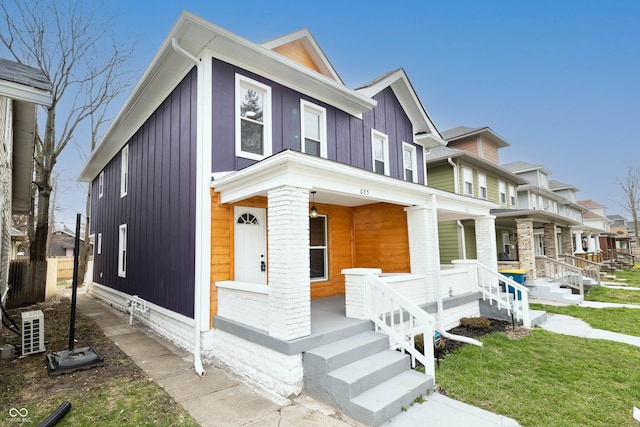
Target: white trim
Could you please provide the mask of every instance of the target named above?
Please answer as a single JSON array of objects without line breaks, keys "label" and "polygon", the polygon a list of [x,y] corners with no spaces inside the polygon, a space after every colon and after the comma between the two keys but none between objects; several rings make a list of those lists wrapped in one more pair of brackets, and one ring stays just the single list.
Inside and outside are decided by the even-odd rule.
[{"label": "white trim", "polygon": [[99,232],[97,235],[96,247],[96,251],[98,255],[102,254],[102,233]]},{"label": "white trim", "polygon": [[[271,155],[272,151],[272,120],[271,97],[271,87],[261,83],[243,75],[235,73],[235,108],[234,112],[235,128],[235,149],[236,156],[256,160],[261,160]],[[240,87],[248,88],[262,94],[263,98],[263,115],[262,122],[258,122],[246,117],[242,119],[239,113],[242,101],[240,97],[241,92]],[[243,119],[262,124],[263,136],[263,141],[262,154],[253,153],[242,150],[241,129],[241,124]]]},{"label": "white trim", "polygon": [[327,136],[326,113],[326,109],[303,99],[300,99],[300,105],[301,133],[300,137],[301,145],[301,152],[306,153],[305,113],[308,112],[318,115],[319,121],[319,138],[318,142],[320,143],[320,157],[327,158]]},{"label": "white trim", "polygon": [[99,173],[98,192],[98,197],[101,198],[103,197],[104,193],[104,171],[103,171]]},{"label": "white trim", "polygon": [[126,196],[128,191],[129,179],[129,145],[127,144],[122,148],[121,153],[121,159],[120,182],[120,197],[122,198]]},{"label": "white trim", "polygon": [[[324,226],[323,230],[324,236],[324,245],[316,246],[312,246],[310,241],[309,248],[310,253],[313,249],[319,249],[323,250],[324,262],[324,273],[322,277],[310,278],[310,282],[316,282],[325,281],[329,280],[329,259],[328,254],[329,246],[328,237],[329,239],[328,228],[328,219],[327,215],[318,215],[317,219],[324,218]],[[311,255],[309,252],[310,268],[311,270]],[[311,228],[309,225],[309,231]],[[309,220],[311,221],[311,217]]]},{"label": "white trim", "polygon": [[[466,167],[462,167],[463,186],[462,191],[463,194],[469,196],[474,196],[474,189],[473,170]],[[470,191],[467,187],[467,184],[470,184]]]},{"label": "white trim", "polygon": [[[486,174],[485,174],[481,172],[477,172],[478,186],[478,198],[485,200],[489,199],[488,198],[488,194],[487,179]],[[485,193],[483,196],[483,190],[482,192],[483,188]]]},{"label": "white trim", "polygon": [[411,161],[412,163],[409,168],[412,172],[412,180],[409,182],[414,182],[414,183],[418,182],[417,153],[416,147],[414,145],[407,143],[403,141],[402,144],[402,154],[403,176],[403,180],[407,181],[406,173],[407,167],[404,156],[405,151],[411,152]]},{"label": "white trim", "polygon": [[[501,205],[506,205],[508,204],[507,193],[506,184],[503,180],[498,180],[498,204]],[[503,202],[502,196],[504,193],[504,200]]]},{"label": "white trim", "polygon": [[513,184],[509,184],[508,187],[508,198],[509,196],[508,202],[510,207],[516,207],[517,203],[517,198],[515,186]]},{"label": "white trim", "polygon": [[122,224],[119,226],[118,237],[118,276],[122,278],[126,278],[127,260],[127,241],[128,237],[127,232],[127,224]]},{"label": "white trim", "polygon": [[376,170],[375,163],[376,162],[374,146],[374,142],[376,138],[382,140],[383,147],[384,165],[384,175],[389,176],[390,174],[389,146],[389,137],[385,134],[372,128],[371,131],[371,150],[372,166],[372,170],[375,174]]},{"label": "white trim", "polygon": [[52,104],[52,94],[48,91],[39,89],[23,84],[12,82],[5,80],[0,80],[0,95],[5,96],[14,100],[33,103],[41,105],[45,107],[50,107]]}]

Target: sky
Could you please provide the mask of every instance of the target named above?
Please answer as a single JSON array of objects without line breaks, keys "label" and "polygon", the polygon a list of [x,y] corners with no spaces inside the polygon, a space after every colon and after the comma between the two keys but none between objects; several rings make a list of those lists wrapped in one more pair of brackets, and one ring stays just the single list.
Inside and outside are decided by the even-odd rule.
[{"label": "sky", "polygon": [[[113,0],[103,5],[105,17],[115,15],[114,32],[121,40],[137,42],[131,65],[141,76],[183,10],[187,10],[250,41],[259,43],[305,28],[311,32],[347,87],[356,88],[391,70],[403,67],[435,126],[442,131],[461,125],[471,127],[489,127],[511,145],[500,150],[500,162],[524,161],[543,166],[551,173],[549,178],[576,186],[578,199],[590,199],[607,206],[607,213],[630,217],[620,206],[624,196],[618,180],[624,178],[628,167],[640,167],[640,137],[632,132],[640,122],[640,1],[545,0],[419,1],[378,2],[374,1],[223,1]],[[84,190],[75,183],[87,155],[86,137],[78,135],[74,145],[67,148],[58,165],[61,182],[57,203],[62,208],[56,216],[56,222],[74,225],[76,212],[84,213]],[[114,103],[116,113],[125,98]]]}]

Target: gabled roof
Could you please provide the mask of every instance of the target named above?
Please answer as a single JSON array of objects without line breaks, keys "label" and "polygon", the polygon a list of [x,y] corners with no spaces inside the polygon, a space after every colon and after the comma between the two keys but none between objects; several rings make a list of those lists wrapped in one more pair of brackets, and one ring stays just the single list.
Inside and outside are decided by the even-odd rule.
[{"label": "gabled roof", "polygon": [[519,185],[527,184],[529,181],[522,177],[476,155],[468,151],[444,146],[431,149],[430,152],[425,154],[425,161],[428,167],[442,163],[447,163],[449,159],[459,159],[468,164],[476,166],[480,170],[488,171],[497,176]]},{"label": "gabled roof", "polygon": [[540,165],[534,165],[524,161],[517,161],[501,165],[502,167],[511,171],[515,173],[522,173],[531,171],[538,170],[548,175],[551,173]]},{"label": "gabled roof", "polygon": [[211,56],[264,77],[333,106],[355,116],[359,115],[375,107],[376,101],[338,82],[268,48],[245,39],[189,12],[183,11],[150,64],[106,132],[100,143],[92,153],[80,176],[80,180],[88,181],[96,177],[105,166],[120,150],[150,115],[195,64],[194,59]]},{"label": "gabled roof", "polygon": [[416,142],[420,143],[426,148],[436,147],[446,145],[446,143],[430,118],[426,110],[422,104],[406,74],[404,69],[400,68],[389,72],[355,90],[366,96],[372,97],[388,87],[392,89],[413,125],[414,137]]},{"label": "gabled roof", "polygon": [[580,190],[579,189],[573,185],[564,183],[556,180],[549,180],[549,188],[554,191],[565,190],[572,190],[576,192]]},{"label": "gabled roof", "polygon": [[589,209],[593,209],[606,208],[606,206],[604,205],[599,204],[599,203],[592,200],[586,199],[588,200],[581,200],[577,201],[578,204],[584,207]]},{"label": "gabled roof", "polygon": [[460,126],[444,131],[441,134],[446,141],[450,142],[476,135],[482,136],[499,148],[506,147],[510,145],[508,142],[498,135],[488,127],[482,127],[474,128],[463,126]]},{"label": "gabled roof", "polygon": [[336,81],[344,85],[342,80],[308,29],[303,29],[293,33],[279,37],[263,43],[261,45],[268,49],[281,54]]}]

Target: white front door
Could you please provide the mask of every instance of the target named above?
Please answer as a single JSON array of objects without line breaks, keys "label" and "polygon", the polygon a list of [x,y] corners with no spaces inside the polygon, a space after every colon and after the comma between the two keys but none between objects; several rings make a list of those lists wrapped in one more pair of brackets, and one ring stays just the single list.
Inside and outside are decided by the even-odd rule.
[{"label": "white front door", "polygon": [[237,206],[234,209],[234,249],[235,281],[254,283],[261,284],[266,284],[266,209]]}]

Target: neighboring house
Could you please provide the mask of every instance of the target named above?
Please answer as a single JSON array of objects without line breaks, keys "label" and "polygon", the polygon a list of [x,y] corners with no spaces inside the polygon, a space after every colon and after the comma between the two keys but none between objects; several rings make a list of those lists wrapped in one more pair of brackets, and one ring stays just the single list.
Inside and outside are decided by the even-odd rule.
[{"label": "neighboring house", "polygon": [[[92,294],[123,310],[140,308],[136,318],[179,345],[193,351],[196,372],[203,373],[201,357],[213,357],[265,388],[285,396],[300,393],[303,387],[314,391],[322,380],[308,373],[315,370],[313,348],[341,339],[335,346],[356,344],[353,327],[372,329],[371,322],[395,316],[374,317],[374,293],[364,291],[375,284],[377,291],[424,307],[436,316],[439,331],[458,325],[460,316],[479,316],[481,294],[477,263],[468,261],[441,272],[438,242],[438,221],[473,221],[477,256],[490,274],[498,269],[494,218],[489,214],[494,203],[428,187],[425,178],[425,153],[445,144],[402,69],[390,72],[356,90],[346,87],[310,33],[304,30],[258,45],[185,11],[178,20],[82,171],[81,179],[92,182],[91,233],[95,242]],[[329,392],[326,398],[355,417],[351,404],[332,401],[337,395]],[[425,358],[427,374],[434,374],[433,358]],[[429,388],[423,374],[416,390]],[[413,374],[387,381],[414,381]],[[374,378],[385,381],[380,372]]]},{"label": "neighboring house", "polygon": [[607,215],[607,217],[610,221],[610,231],[613,235],[609,238],[603,241],[601,238],[601,246],[605,259],[609,259],[608,249],[628,254],[632,254],[631,237],[629,231],[632,230],[627,219],[620,215]]},{"label": "neighboring house", "polygon": [[527,270],[527,280],[533,280],[544,275],[536,265],[536,256],[545,256],[556,260],[560,254],[573,254],[573,227],[583,225],[578,215],[576,206],[567,205],[568,199],[550,188],[549,173],[544,167],[520,161],[501,165],[506,169],[527,180],[526,184],[517,186],[518,210],[507,210],[499,209],[491,211],[496,217],[496,227],[512,227],[514,234],[512,240],[517,245],[518,261],[519,268]]},{"label": "neighboring house", "polygon": [[73,257],[75,244],[75,232],[64,225],[61,229],[54,230],[51,235],[51,241],[48,254],[48,257]]},{"label": "neighboring house", "polygon": [[[430,187],[438,188],[458,194],[491,202],[501,209],[518,209],[516,186],[525,184],[529,181],[499,166],[499,149],[510,145],[488,127],[474,128],[460,126],[441,133],[448,144],[446,147],[435,147],[426,155],[427,173],[427,182]],[[439,241],[441,262],[446,263],[459,259],[477,259],[477,253],[474,221],[443,221],[439,223]],[[497,255],[500,260],[514,260],[518,258],[516,250],[509,237],[515,235],[515,227],[503,228],[496,226]]]},{"label": "neighboring house", "polygon": [[33,165],[34,148],[38,105],[51,106],[51,86],[44,74],[38,69],[4,59],[0,59],[0,180],[2,184],[0,192],[0,303],[4,304],[8,288],[8,272],[12,249],[12,236],[19,237],[20,233],[12,227],[12,214],[29,213]]},{"label": "neighboring house", "polygon": [[603,262],[601,243],[605,243],[605,247],[610,245],[607,242],[613,235],[610,230],[611,221],[606,216],[606,206],[591,200],[581,200],[576,202],[588,211],[583,214],[583,223],[585,227],[589,227],[589,232],[583,236],[584,256],[585,258],[595,262]]}]

